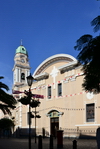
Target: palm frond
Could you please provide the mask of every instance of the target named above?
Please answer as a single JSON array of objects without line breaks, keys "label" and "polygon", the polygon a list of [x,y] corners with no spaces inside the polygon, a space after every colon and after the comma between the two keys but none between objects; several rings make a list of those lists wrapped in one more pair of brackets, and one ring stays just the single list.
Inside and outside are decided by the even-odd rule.
[{"label": "palm frond", "polygon": [[6,84],[5,84],[1,82],[0,83],[0,88],[3,89],[7,90],[8,92],[9,88]]},{"label": "palm frond", "polygon": [[4,115],[8,114],[11,115],[11,112],[8,106],[3,104],[0,104],[0,108],[4,114]]},{"label": "palm frond", "polygon": [[[97,93],[100,93],[100,66],[99,68],[100,60],[99,56],[100,54],[100,36],[97,36],[93,38],[91,35],[84,35],[82,36],[78,39],[76,43],[75,50],[80,50],[80,51],[77,57],[78,61],[83,64],[82,70],[84,73],[84,78],[82,86],[85,91],[87,90],[89,91],[94,90],[96,94]],[[99,17],[94,19],[94,21],[92,25],[94,25],[99,22],[100,24],[100,15]],[[99,25],[100,26],[99,24],[96,25]],[[97,19],[99,20],[96,20]]]},{"label": "palm frond", "polygon": [[12,105],[17,103],[17,102],[13,96],[8,94],[4,91],[0,89],[0,101],[1,101],[9,105]]},{"label": "palm frond", "polygon": [[5,77],[1,76],[0,75],[0,79],[3,79]]},{"label": "palm frond", "polygon": [[74,49],[79,51],[83,49],[83,48],[87,46],[88,42],[92,39],[92,35],[88,34],[81,36],[76,42],[76,46],[74,46]]},{"label": "palm frond", "polygon": [[[0,88],[6,89],[8,92],[9,88],[6,84],[5,84],[1,82],[0,83]],[[1,76],[0,75],[0,79],[3,79],[5,77]]]},{"label": "palm frond", "polygon": [[98,16],[91,21],[91,26],[94,26],[94,30],[93,28],[94,32],[97,32],[99,29],[100,31],[100,15]]},{"label": "palm frond", "polygon": [[[6,93],[4,90],[4,89],[8,91],[9,89],[9,87],[5,84],[1,82],[0,83],[0,108],[3,112],[5,114],[10,114],[11,115],[10,109],[14,109],[15,108],[15,104],[17,103],[16,99],[11,95]],[[1,76],[0,79],[1,79],[5,78]]]}]

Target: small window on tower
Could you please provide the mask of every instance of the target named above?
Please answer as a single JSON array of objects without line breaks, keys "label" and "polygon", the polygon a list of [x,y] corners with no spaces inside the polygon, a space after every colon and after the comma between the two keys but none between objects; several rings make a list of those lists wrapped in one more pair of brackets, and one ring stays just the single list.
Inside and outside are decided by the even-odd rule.
[{"label": "small window on tower", "polygon": [[25,80],[25,74],[23,73],[21,73],[21,79],[24,80]]}]

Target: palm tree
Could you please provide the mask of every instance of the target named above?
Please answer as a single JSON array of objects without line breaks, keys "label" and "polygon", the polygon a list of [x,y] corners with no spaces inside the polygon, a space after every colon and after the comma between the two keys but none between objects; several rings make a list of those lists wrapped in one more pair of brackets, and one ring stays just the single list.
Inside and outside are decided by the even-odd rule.
[{"label": "palm tree", "polygon": [[[76,42],[76,47],[75,45],[74,49],[80,51],[77,57],[78,61],[83,65],[82,69],[84,73],[84,78],[82,86],[84,90],[90,91],[94,91],[96,93],[100,93],[100,65],[99,67],[100,63],[100,56],[99,58],[100,52],[100,36],[97,36],[93,38],[93,36],[88,34],[81,36]],[[100,16],[96,17],[96,18],[92,20],[91,25],[94,26],[94,30],[95,32],[99,30],[100,28]]]},{"label": "palm tree", "polygon": [[[6,93],[5,90],[8,91],[9,89],[9,87],[5,84],[1,82],[0,83],[0,108],[3,112],[5,114],[10,114],[11,116],[11,111],[10,110],[15,108],[16,101],[14,97],[11,95]],[[1,79],[5,78],[1,76],[0,79]]]}]

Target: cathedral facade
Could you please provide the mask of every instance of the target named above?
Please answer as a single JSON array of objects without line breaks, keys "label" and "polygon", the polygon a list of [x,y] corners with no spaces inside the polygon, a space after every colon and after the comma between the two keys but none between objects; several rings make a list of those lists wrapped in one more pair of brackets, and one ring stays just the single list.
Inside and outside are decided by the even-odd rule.
[{"label": "cathedral facade", "polygon": [[[67,137],[78,137],[85,134],[88,135],[95,135],[96,130],[100,125],[100,120],[99,116],[100,110],[100,95],[95,95],[89,92],[85,92],[82,88],[82,84],[84,76],[81,70],[82,66],[78,63],[77,59],[70,55],[66,54],[58,54],[50,57],[43,61],[37,68],[32,75],[35,80],[31,87],[31,92],[34,94],[44,95],[44,99],[38,99],[42,103],[35,109],[31,108],[32,113],[37,112],[42,118],[32,118],[31,126],[33,135],[34,135],[34,129],[36,129],[36,134],[39,135],[44,134],[42,135],[49,136],[51,135],[56,136],[57,130],[63,130],[63,135]],[[20,45],[16,50],[15,56],[14,60],[15,62],[13,70],[13,91],[18,91],[20,94],[14,93],[13,95],[17,100],[24,95],[24,90],[28,91],[29,87],[28,87],[26,78],[30,73],[30,67],[28,59],[28,55],[27,51],[24,46]],[[28,133],[28,120],[27,115],[29,108],[29,106],[22,105],[19,101],[16,108],[13,112],[13,116],[15,117],[15,132],[19,127],[20,131],[25,129],[27,132],[21,131],[19,135],[22,134]]]}]

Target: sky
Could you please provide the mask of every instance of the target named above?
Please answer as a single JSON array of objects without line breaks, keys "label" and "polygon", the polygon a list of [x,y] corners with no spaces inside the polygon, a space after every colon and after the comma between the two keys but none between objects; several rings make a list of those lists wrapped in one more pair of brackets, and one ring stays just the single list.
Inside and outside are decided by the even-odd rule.
[{"label": "sky", "polygon": [[33,74],[36,68],[47,58],[56,54],[68,54],[73,56],[76,58],[79,52],[74,50],[74,46],[76,45],[76,40],[80,37],[85,34],[90,34],[94,36],[98,35],[100,33],[94,33],[90,23],[94,18],[100,14],[100,1],[94,0],[39,0],[0,0],[0,72],[1,70],[0,76],[3,76],[4,78],[2,82],[9,86],[11,92],[13,81],[13,71],[12,71],[14,64],[14,58],[16,49],[21,45],[21,39],[22,43],[28,52],[31,69],[31,74]]}]

